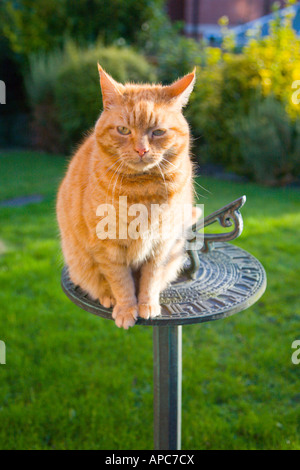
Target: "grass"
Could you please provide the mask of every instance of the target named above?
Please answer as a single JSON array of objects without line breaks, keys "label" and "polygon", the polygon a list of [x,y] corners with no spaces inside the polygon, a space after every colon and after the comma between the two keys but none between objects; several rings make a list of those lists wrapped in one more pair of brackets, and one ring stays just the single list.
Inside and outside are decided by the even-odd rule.
[{"label": "grass", "polygon": [[[0,366],[0,449],[153,449],[152,384],[152,332],[150,327],[135,327],[127,332],[117,329],[112,322],[97,318],[77,308],[62,293],[60,285],[61,260],[55,217],[55,194],[66,165],[63,157],[27,152],[1,152],[0,157],[0,200],[31,194],[44,194],[44,202],[21,207],[0,208],[0,339],[6,342],[8,364]],[[264,264],[268,277],[268,287],[264,296],[250,309],[230,318],[206,324],[186,326],[183,330],[183,418],[182,449],[300,449],[299,426],[300,419],[299,366],[291,364],[292,342],[300,338],[299,327],[300,314],[299,303],[300,260],[299,253],[300,207],[300,191],[295,189],[268,189],[252,184],[240,184],[199,177],[197,181],[212,193],[201,192],[208,198],[199,197],[207,214],[243,194],[247,195],[247,203],[242,210],[245,226],[243,234],[235,243],[255,255]]]}]

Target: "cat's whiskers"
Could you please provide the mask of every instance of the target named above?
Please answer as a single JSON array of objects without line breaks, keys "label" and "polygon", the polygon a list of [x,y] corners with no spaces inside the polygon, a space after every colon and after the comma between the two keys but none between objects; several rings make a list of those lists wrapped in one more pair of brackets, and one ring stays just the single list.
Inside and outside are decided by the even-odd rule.
[{"label": "cat's whiskers", "polygon": [[107,173],[118,163],[122,160],[122,157],[121,157],[117,159],[111,166],[106,169],[106,173]]},{"label": "cat's whiskers", "polygon": [[[111,183],[111,182],[114,176],[115,172],[114,170],[112,177],[111,175],[111,177],[107,188],[106,197],[106,206],[108,203],[108,198],[109,190]],[[119,161],[115,162],[113,165],[112,164],[110,168],[113,168],[118,162]],[[108,172],[109,171],[105,172],[108,173]]]},{"label": "cat's whiskers", "polygon": [[[167,168],[166,164],[171,162],[169,162],[163,159],[164,161],[161,162],[162,167],[166,170],[166,174],[168,172],[168,176],[173,182],[176,178],[176,173],[180,173],[180,174],[184,175],[184,174],[180,169],[176,167],[176,171],[171,169],[170,171],[169,168]],[[169,172],[167,171],[169,170]],[[166,162],[168,163],[165,163]]]},{"label": "cat's whiskers", "polygon": [[[121,161],[118,166],[115,170],[110,180],[107,190],[106,201],[106,205],[107,203],[110,187],[111,185],[115,176],[116,175],[117,175],[116,178],[120,175],[119,174],[118,172],[121,167],[122,166],[124,162],[122,161]],[[112,202],[113,204],[113,201]]]},{"label": "cat's whiskers", "polygon": [[123,172],[122,177],[120,182],[119,193],[120,194],[122,186],[122,183],[124,178],[124,174]]},{"label": "cat's whiskers", "polygon": [[[162,167],[167,169],[165,165],[167,163],[173,165],[177,172],[184,174],[182,170],[181,170],[172,163],[164,158],[162,158],[162,162],[166,162],[165,164],[163,163],[161,164],[164,166]],[[196,198],[200,196],[206,199],[208,199],[207,197],[202,194],[198,193],[194,185],[193,186],[193,191],[196,197]],[[212,194],[211,192],[202,186],[196,181],[192,178],[193,183],[194,183],[210,194]]]},{"label": "cat's whiskers", "polygon": [[[112,177],[110,179],[108,186],[106,198],[106,203],[107,205],[107,200],[110,186],[113,179],[116,171],[118,171],[116,170],[118,169],[114,170]],[[107,169],[106,174],[110,171],[109,170],[116,166],[122,159],[122,157],[121,157],[116,161]]]},{"label": "cat's whiskers", "polygon": [[112,195],[112,204],[114,204],[114,196],[117,182],[118,182],[119,177],[121,173],[119,170],[122,170],[123,164],[124,166],[124,161],[122,161],[117,169],[117,174],[114,185]]},{"label": "cat's whiskers", "polygon": [[160,171],[161,175],[163,179],[164,184],[167,198],[167,204],[168,202],[168,190],[166,182],[165,177],[161,168],[160,163],[158,163],[158,167]]},{"label": "cat's whiskers", "polygon": [[196,181],[194,180],[196,179],[193,179],[193,183],[195,184],[205,191],[211,195],[212,195],[212,193],[201,185]]},{"label": "cat's whiskers", "polygon": [[[183,174],[182,170],[181,170],[171,162],[168,160],[164,158],[162,158],[162,162],[163,161],[173,166],[176,170],[177,171]],[[210,194],[212,194],[212,193],[201,185],[194,179],[196,177],[193,177],[193,183],[195,184],[205,191]],[[198,195],[197,193],[196,189],[194,187],[194,191],[196,196]],[[201,196],[207,199],[208,198],[201,194],[199,194],[199,196]]]},{"label": "cat's whiskers", "polygon": [[205,198],[203,199],[208,199],[208,197],[200,193],[198,193],[194,185],[193,186],[193,190],[196,197],[196,199],[200,197]]},{"label": "cat's whiskers", "polygon": [[164,158],[161,159],[163,160],[162,161],[167,163],[165,164],[169,164],[172,165],[175,169],[177,171],[181,173],[183,173],[182,170],[180,170],[178,166],[174,165],[173,163],[168,160]]}]

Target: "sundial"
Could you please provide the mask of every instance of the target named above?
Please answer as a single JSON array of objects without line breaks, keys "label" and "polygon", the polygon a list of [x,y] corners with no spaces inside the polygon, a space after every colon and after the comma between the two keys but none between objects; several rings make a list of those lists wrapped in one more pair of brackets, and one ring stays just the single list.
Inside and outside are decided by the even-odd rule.
[{"label": "sundial", "polygon": [[[138,319],[136,325],[153,326],[154,366],[154,442],[156,450],[180,450],[181,434],[181,378],[182,360],[181,356],[182,344],[182,325],[206,322],[227,317],[250,307],[262,296],[266,288],[266,273],[260,262],[253,256],[244,250],[228,242],[238,237],[244,228],[240,210],[247,199],[243,196],[196,223],[193,227],[195,232],[216,222],[225,227],[233,227],[228,233],[204,234],[204,244],[200,251],[189,248],[183,275],[160,295],[162,314],[152,320]],[[66,266],[62,273],[62,288],[71,301],[81,308],[100,317],[112,320],[112,310],[104,308],[98,301],[93,301],[80,287],[73,284],[68,275],[68,270]]]}]

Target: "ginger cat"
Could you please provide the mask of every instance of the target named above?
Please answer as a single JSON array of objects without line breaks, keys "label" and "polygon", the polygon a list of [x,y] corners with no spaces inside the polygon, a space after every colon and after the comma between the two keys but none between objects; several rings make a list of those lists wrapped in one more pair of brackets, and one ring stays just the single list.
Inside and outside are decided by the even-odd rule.
[{"label": "ginger cat", "polygon": [[135,324],[138,316],[147,319],[160,315],[159,293],[178,276],[184,261],[184,238],[177,235],[183,227],[178,227],[178,233],[169,232],[167,236],[153,236],[153,231],[146,230],[143,237],[118,236],[114,239],[100,239],[96,229],[100,219],[97,210],[100,204],[112,204],[117,215],[116,228],[126,229],[133,217],[124,218],[120,196],[127,196],[127,205],[142,204],[150,211],[151,204],[165,204],[159,214],[161,225],[161,218],[167,220],[171,212],[184,204],[193,204],[192,164],[189,155],[190,139],[189,128],[181,109],[187,102],[195,80],[195,70],[169,86],[128,84],[123,85],[117,82],[98,65],[104,108],[91,134],[83,143],[71,161],[66,175],[59,189],[57,203],[57,216],[61,234],[62,251],[73,283],[80,286],[94,299],[98,299],[104,307],[113,307],[112,316],[117,326],[127,329]]}]

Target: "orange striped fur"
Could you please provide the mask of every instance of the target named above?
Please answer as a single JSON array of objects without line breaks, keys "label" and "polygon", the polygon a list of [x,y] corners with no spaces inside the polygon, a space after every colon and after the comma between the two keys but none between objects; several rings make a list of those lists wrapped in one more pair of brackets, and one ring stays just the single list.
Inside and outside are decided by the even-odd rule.
[{"label": "orange striped fur", "polygon": [[[99,239],[95,231],[100,218],[96,214],[98,205],[111,203],[119,214],[119,196],[127,196],[127,205],[144,204],[150,210],[151,204],[169,204],[159,216],[167,218],[169,210],[181,204],[193,204],[192,166],[189,154],[190,138],[188,125],[181,111],[191,93],[195,77],[195,71],[169,86],[154,85],[118,84],[99,66],[100,77],[104,108],[91,134],[84,142],[71,160],[67,173],[60,187],[57,200],[57,214],[61,235],[62,250],[72,281],[82,287],[93,299],[97,299],[106,307],[113,306],[113,316],[117,326],[127,328],[134,325],[138,315],[144,318],[151,318],[160,314],[159,294],[179,273],[184,260],[183,240],[178,240],[175,235],[155,240],[150,234],[142,239]],[[118,228],[122,222],[122,210],[116,220]],[[162,130],[162,135],[153,135],[154,130]],[[126,135],[119,133],[125,130],[130,133]],[[128,217],[127,225],[133,218]]]}]

